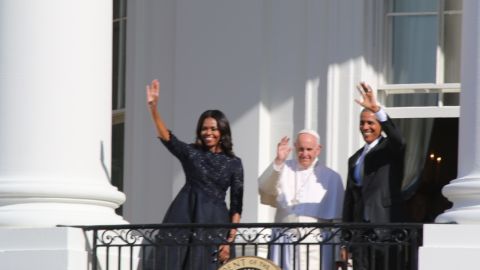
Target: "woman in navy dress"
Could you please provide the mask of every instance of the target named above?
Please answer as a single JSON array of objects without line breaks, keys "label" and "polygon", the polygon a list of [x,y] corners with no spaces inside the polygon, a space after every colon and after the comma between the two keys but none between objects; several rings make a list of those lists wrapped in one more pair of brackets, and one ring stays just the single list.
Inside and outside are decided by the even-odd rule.
[{"label": "woman in navy dress", "polygon": [[[181,141],[167,128],[159,113],[157,108],[160,86],[158,80],[153,80],[151,84],[147,86],[147,103],[159,138],[169,151],[181,162],[186,178],[186,182],[168,209],[163,221],[165,223],[198,223],[202,224],[223,223],[240,223],[243,201],[243,168],[241,159],[235,156],[232,150],[232,141],[229,123],[224,114],[218,110],[207,110],[199,118],[196,130],[196,141],[190,144]],[[215,260],[224,263],[234,254],[229,245],[211,246],[199,246],[187,248],[173,249],[165,249],[163,256],[158,257],[161,261],[155,264],[165,265],[155,269],[176,270],[196,269],[203,270],[217,269],[218,265]],[[232,242],[235,238],[236,230],[232,229],[225,233],[227,241]],[[226,193],[230,187],[230,208],[228,209],[225,202]],[[213,258],[212,254],[216,254],[217,258]]]}]

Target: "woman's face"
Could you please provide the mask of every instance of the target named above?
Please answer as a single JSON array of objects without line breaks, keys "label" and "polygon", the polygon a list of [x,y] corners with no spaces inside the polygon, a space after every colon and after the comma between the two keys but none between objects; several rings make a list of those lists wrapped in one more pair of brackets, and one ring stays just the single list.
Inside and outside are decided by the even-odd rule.
[{"label": "woman's face", "polygon": [[200,133],[201,139],[203,143],[210,151],[215,152],[219,152],[221,151],[220,142],[221,134],[219,130],[217,125],[217,121],[213,118],[209,117],[204,119]]}]

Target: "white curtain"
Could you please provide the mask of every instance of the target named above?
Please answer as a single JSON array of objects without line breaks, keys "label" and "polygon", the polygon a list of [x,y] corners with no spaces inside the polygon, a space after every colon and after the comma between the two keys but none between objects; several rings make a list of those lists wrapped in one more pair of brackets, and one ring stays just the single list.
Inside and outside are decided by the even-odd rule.
[{"label": "white curtain", "polygon": [[437,26],[437,16],[432,16],[422,15],[420,16],[394,16],[392,19],[393,26],[392,39],[392,47],[391,66],[388,78],[389,83],[394,84],[423,83],[431,83],[435,82],[436,61],[436,51],[438,35]]},{"label": "white curtain", "polygon": [[[438,42],[438,17],[434,15],[409,15],[407,16],[392,16],[391,43],[391,58],[388,75],[388,84],[434,83],[436,79],[436,50]],[[413,192],[421,176],[425,163],[433,125],[433,119],[395,119],[396,124],[403,133],[407,146],[405,158],[405,164],[404,179],[402,185],[407,194]],[[434,94],[412,94],[408,95],[395,95],[387,99],[387,106],[399,107],[406,106],[429,106],[436,105],[438,96]],[[393,12],[438,12],[438,0],[392,0]]]},{"label": "white curtain", "polygon": [[403,178],[402,187],[405,197],[410,197],[414,193],[422,175],[426,160],[429,154],[428,150],[432,133],[433,123],[434,119],[430,118],[419,118],[415,119],[394,119],[398,127],[403,133],[407,145],[405,157],[404,180]]}]

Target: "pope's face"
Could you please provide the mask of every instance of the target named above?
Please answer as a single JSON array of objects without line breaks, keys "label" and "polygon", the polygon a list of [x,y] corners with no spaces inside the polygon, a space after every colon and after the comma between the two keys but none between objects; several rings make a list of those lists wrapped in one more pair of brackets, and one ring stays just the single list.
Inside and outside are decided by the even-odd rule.
[{"label": "pope's face", "polygon": [[295,144],[296,153],[298,162],[303,169],[310,167],[317,157],[319,156],[321,147],[317,142],[316,137],[308,133],[304,133],[299,135]]}]

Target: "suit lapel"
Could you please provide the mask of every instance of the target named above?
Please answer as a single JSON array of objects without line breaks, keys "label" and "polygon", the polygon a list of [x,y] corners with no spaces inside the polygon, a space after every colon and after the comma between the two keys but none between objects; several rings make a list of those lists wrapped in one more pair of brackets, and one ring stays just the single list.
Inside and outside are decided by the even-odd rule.
[{"label": "suit lapel", "polygon": [[[365,164],[369,164],[369,160],[371,156],[375,154],[376,152],[381,151],[384,147],[385,149],[384,142],[385,144],[385,139],[386,138],[382,137],[381,138],[377,145],[370,149],[369,152],[365,155],[364,164],[365,167]],[[369,177],[367,177],[364,175],[362,192],[363,191],[364,193],[368,188],[372,182],[372,180],[374,177],[374,175],[369,175]],[[376,173],[376,170],[373,172]]]}]

